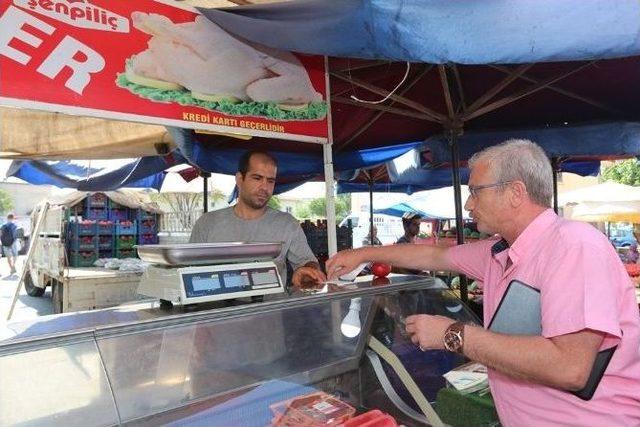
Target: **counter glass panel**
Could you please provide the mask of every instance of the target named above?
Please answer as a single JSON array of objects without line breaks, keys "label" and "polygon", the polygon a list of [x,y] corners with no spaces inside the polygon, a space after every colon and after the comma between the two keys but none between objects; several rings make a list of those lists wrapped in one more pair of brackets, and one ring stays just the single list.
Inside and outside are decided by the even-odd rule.
[{"label": "counter glass panel", "polygon": [[[452,293],[429,278],[402,277],[380,282],[361,282],[340,288],[328,287],[323,294],[282,296],[278,300],[206,311],[163,314],[154,308],[132,311],[120,308],[89,315],[80,313],[74,319],[86,327],[70,331],[69,322],[74,315],[47,320],[61,325],[28,325],[12,340],[0,342],[0,425],[226,425],[268,425],[273,415],[271,406],[280,401],[316,391],[326,392],[353,406],[359,413],[377,407],[391,413],[406,426],[419,425],[424,420],[413,403],[407,403],[407,411],[399,411],[381,385],[383,376],[404,402],[412,402],[395,371],[368,348],[372,336],[394,353],[416,382],[426,398],[431,402],[444,385],[443,374],[463,361],[460,356],[442,351],[421,351],[409,341],[405,331],[406,318],[413,314],[438,314],[465,321],[477,322],[476,318]],[[55,335],[31,336],[32,331],[56,331]],[[114,319],[125,319],[121,324],[99,324]]]},{"label": "counter glass panel", "polygon": [[25,425],[32,426],[110,426],[118,423],[118,417],[103,365],[95,342],[87,341],[78,343],[20,353],[6,355],[0,358],[0,425],[5,426]]}]

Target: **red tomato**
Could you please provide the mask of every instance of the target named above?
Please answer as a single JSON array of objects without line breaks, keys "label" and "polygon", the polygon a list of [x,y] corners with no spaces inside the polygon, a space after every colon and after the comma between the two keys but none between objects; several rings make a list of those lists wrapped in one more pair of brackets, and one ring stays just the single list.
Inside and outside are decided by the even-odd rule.
[{"label": "red tomato", "polygon": [[371,265],[371,270],[374,276],[379,277],[386,277],[391,271],[391,265],[376,262]]}]

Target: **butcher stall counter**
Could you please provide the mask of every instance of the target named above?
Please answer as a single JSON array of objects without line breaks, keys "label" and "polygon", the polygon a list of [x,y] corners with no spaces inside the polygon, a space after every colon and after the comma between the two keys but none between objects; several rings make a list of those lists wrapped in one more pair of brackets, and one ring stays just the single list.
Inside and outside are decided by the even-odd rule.
[{"label": "butcher stall counter", "polygon": [[[442,351],[422,351],[410,342],[404,328],[405,317],[415,313],[440,314],[467,322],[477,322],[477,318],[439,280],[421,276],[397,276],[381,279],[364,276],[353,283],[324,285],[320,290],[267,295],[263,301],[240,300],[160,309],[157,301],[92,311],[45,316],[33,321],[10,324],[0,330],[0,425],[60,426],[163,425],[269,425],[273,418],[272,405],[285,400],[315,392],[329,393],[362,413],[376,407],[390,414],[405,425],[425,425],[425,413],[433,420],[429,404],[445,384],[441,375],[463,362],[460,356]],[[403,366],[418,386],[417,391],[407,386],[407,379],[399,374]]]}]

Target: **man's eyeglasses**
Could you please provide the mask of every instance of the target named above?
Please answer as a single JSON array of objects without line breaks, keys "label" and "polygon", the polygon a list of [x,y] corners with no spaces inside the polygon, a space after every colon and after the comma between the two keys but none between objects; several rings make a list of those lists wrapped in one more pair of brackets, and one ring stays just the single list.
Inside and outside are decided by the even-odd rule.
[{"label": "man's eyeglasses", "polygon": [[477,198],[478,192],[480,190],[488,188],[497,187],[509,184],[513,182],[514,181],[503,181],[505,182],[500,182],[488,184],[473,186],[468,186],[469,192],[472,198]]}]

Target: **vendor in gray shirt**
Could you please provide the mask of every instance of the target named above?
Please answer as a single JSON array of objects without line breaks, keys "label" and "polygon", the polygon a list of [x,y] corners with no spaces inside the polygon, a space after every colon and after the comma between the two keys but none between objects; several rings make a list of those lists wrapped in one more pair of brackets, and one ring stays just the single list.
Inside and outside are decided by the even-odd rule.
[{"label": "vendor in gray shirt", "polygon": [[310,248],[298,221],[289,214],[269,208],[267,203],[273,194],[277,170],[277,160],[267,152],[259,151],[249,151],[241,157],[236,175],[236,183],[239,193],[237,203],[231,207],[207,213],[198,219],[192,230],[190,243],[230,242],[234,241],[257,242],[283,242],[282,251],[275,261],[283,281],[287,276],[286,260],[292,265],[294,270],[291,282],[296,287],[308,287],[323,282],[326,278]]}]

